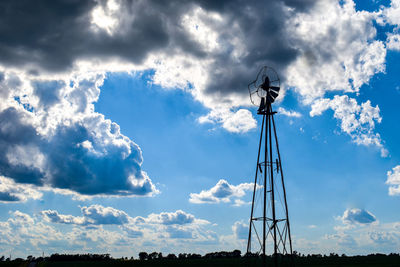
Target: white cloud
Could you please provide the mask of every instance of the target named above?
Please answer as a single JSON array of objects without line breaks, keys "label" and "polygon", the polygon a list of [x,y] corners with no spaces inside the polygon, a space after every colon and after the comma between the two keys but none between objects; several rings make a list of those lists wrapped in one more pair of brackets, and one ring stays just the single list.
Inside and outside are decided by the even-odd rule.
[{"label": "white cloud", "polygon": [[243,199],[235,199],[234,202],[233,206],[238,207],[245,205],[250,205],[251,203],[251,201],[247,202],[242,200]]},{"label": "white cloud", "polygon": [[242,133],[247,132],[252,129],[256,128],[257,124],[256,120],[253,117],[250,111],[245,109],[240,109],[234,112],[229,109],[221,108],[223,109],[215,109],[211,110],[208,114],[199,118],[199,123],[211,123],[215,124],[216,123],[220,124],[225,129],[230,132],[237,133]]},{"label": "white cloud", "polygon": [[[82,216],[64,215],[52,210],[42,211],[41,216],[33,218],[32,224],[38,225],[41,224],[53,229],[63,229],[62,234],[58,239],[60,243],[66,243],[67,247],[71,246],[78,250],[83,247],[93,249],[95,252],[100,250],[119,255],[132,255],[132,249],[137,253],[145,248],[151,242],[151,250],[172,253],[187,251],[188,248],[195,247],[201,250],[207,251],[212,247],[218,248],[219,241],[219,237],[211,228],[215,226],[206,220],[197,218],[193,215],[180,210],[173,212],[162,212],[158,214],[152,213],[145,217],[131,217],[123,211],[108,207],[104,207],[100,205],[91,205],[92,206],[81,208]],[[34,237],[30,237],[26,240],[33,242]],[[95,212],[85,212],[88,210],[96,210]],[[0,230],[3,222],[0,221]],[[0,234],[0,241],[3,235]],[[17,237],[20,232],[16,232]],[[135,248],[131,248],[134,243]],[[67,251],[73,251],[72,248]],[[59,249],[54,251],[59,252]],[[94,213],[98,214],[93,216]]]},{"label": "white cloud", "polygon": [[126,224],[134,218],[129,217],[125,212],[111,207],[106,207],[99,205],[95,204],[95,205],[81,207],[82,216],[65,215],[61,214],[54,210],[47,210],[41,211],[41,214],[47,222],[68,224],[83,225],[109,225],[107,224],[121,225]]},{"label": "white cloud", "polygon": [[199,193],[190,193],[190,197],[189,201],[196,204],[211,203],[221,203],[219,202],[229,203],[234,199],[236,207],[237,205],[246,203],[241,201],[236,201],[236,199],[239,199],[245,195],[246,191],[250,191],[254,188],[254,184],[248,183],[243,183],[236,186],[229,184],[226,180],[222,179],[217,182],[215,186],[208,190],[203,190]]},{"label": "white cloud", "polygon": [[195,221],[195,217],[193,215],[186,213],[185,212],[181,210],[177,210],[176,212],[163,212],[159,214],[150,214],[148,217],[147,222],[152,223],[157,223],[165,225],[181,225],[193,223]]},{"label": "white cloud", "polygon": [[41,211],[41,215],[44,217],[45,221],[55,223],[71,224],[82,225],[86,224],[85,219],[84,217],[75,217],[77,216],[59,214],[57,211],[53,210],[43,210],[45,211]]},{"label": "white cloud", "polygon": [[[374,75],[385,71],[386,48],[383,42],[376,40],[376,29],[373,24],[376,14],[365,11],[356,11],[354,1],[348,0],[340,3],[336,1],[317,1],[312,11],[298,14],[290,21],[289,28],[294,39],[294,45],[299,49],[300,54],[293,63],[288,66],[286,74],[287,78],[287,84],[300,94],[304,104],[312,106],[311,116],[317,115],[330,107],[335,111],[334,116],[341,121],[341,129],[350,135],[354,143],[367,146],[374,145],[380,149],[383,157],[387,156],[388,152],[383,146],[383,142],[379,134],[375,132],[374,121],[380,122],[379,107],[373,108],[369,100],[358,106],[356,98],[349,98],[341,93],[358,93],[362,85],[367,84]],[[334,92],[336,96],[331,100],[324,98],[326,94]],[[356,119],[360,112],[364,113],[360,118]],[[344,107],[336,104],[346,104]]]},{"label": "white cloud", "polygon": [[346,95],[339,96],[337,95],[332,99],[322,98],[315,101],[311,107],[310,116],[318,116],[328,109],[332,109],[334,112],[334,117],[340,121],[340,126],[342,131],[350,136],[351,136],[353,142],[359,145],[371,146],[375,146],[380,149],[382,158],[388,156],[388,151],[384,148],[383,143],[379,134],[374,132],[376,122],[379,123],[383,120],[380,114],[380,110],[378,106],[375,107],[371,106],[371,102],[368,100],[360,105],[357,102],[354,98],[350,98]]},{"label": "white cloud", "polygon": [[91,14],[91,23],[97,27],[93,27],[94,30],[101,29],[105,31],[109,34],[112,35],[117,27],[118,27],[119,21],[118,17],[122,17],[117,14],[122,11],[121,6],[117,1],[113,0],[108,0],[105,5],[98,4],[92,11]]},{"label": "white cloud", "polygon": [[278,109],[278,113],[284,115],[284,116],[300,118],[302,115],[298,112],[290,110],[287,110],[282,107],[279,107]]},{"label": "white cloud", "polygon": [[104,207],[100,205],[92,205],[88,207],[85,206],[81,208],[82,213],[88,223],[93,224],[124,224],[128,222],[129,218],[129,216],[123,211],[109,207]]},{"label": "white cloud", "polygon": [[61,239],[63,235],[55,229],[35,220],[36,219],[27,214],[17,210],[10,213],[10,218],[5,221],[0,221],[0,239],[2,242],[2,253],[6,248],[16,250],[18,251],[20,246],[22,250],[20,252],[22,256],[33,251],[31,250],[38,251],[33,247],[42,246],[45,244],[49,244]]},{"label": "white cloud", "polygon": [[390,185],[389,186],[389,195],[393,196],[398,195],[400,195],[400,164],[392,169],[392,171],[388,171],[387,174],[387,179],[386,184]]},{"label": "white cloud", "polygon": [[[60,240],[76,246],[81,245],[86,247],[90,246],[99,249],[106,249],[110,252],[121,246],[125,247],[125,253],[131,253],[132,248],[132,244],[136,244],[138,250],[147,243],[153,243],[152,250],[163,250],[163,252],[168,248],[169,252],[179,252],[186,251],[189,245],[197,245],[196,247],[215,245],[218,244],[218,236],[209,228],[214,226],[206,220],[197,218],[193,215],[180,210],[173,212],[162,212],[158,214],[153,213],[145,217],[131,217],[123,211],[108,207],[104,207],[100,205],[92,205],[88,207],[81,207],[82,216],[64,215],[52,210],[46,210],[39,213],[43,216],[33,219],[31,223],[36,225],[46,223],[50,223],[45,227],[54,227],[54,224],[66,224],[72,231],[65,230]],[[43,221],[37,220],[41,218],[45,219]]]},{"label": "white cloud", "polygon": [[101,205],[95,204],[94,205],[81,207],[82,216],[65,215],[61,214],[54,210],[46,210],[39,212],[47,222],[88,226],[103,225],[120,225],[129,228],[130,232],[134,227],[135,229],[139,226],[153,225],[168,226],[176,226],[205,225],[211,223],[206,220],[195,218],[195,216],[180,210],[173,212],[162,212],[158,214],[153,213],[145,217],[138,216],[136,217],[130,217],[126,212],[110,207],[105,207]]},{"label": "white cloud", "polygon": [[340,217],[340,218],[344,224],[354,224],[365,225],[373,223],[377,221],[376,217],[371,213],[370,212],[363,209],[354,208],[352,209],[346,209],[342,217]]},{"label": "white cloud", "polygon": [[386,45],[388,49],[395,50],[400,50],[400,35],[398,34],[389,34],[386,41]]},{"label": "white cloud", "polygon": [[386,24],[395,25],[400,25],[400,1],[398,0],[391,0],[391,3],[389,7],[382,7],[376,14],[377,18],[377,22],[381,24],[382,25]]},{"label": "white cloud", "polygon": [[353,1],[344,1],[342,5],[335,1],[318,1],[311,12],[299,13],[290,22],[290,28],[292,32],[295,44],[301,54],[293,64],[289,65],[287,73],[288,85],[293,87],[303,98],[304,102],[310,104],[314,99],[322,97],[329,91],[343,92],[358,92],[361,86],[369,81],[374,74],[385,71],[385,61],[386,51],[383,43],[375,40],[376,30],[372,22],[374,17],[372,13],[355,11],[355,5]]}]

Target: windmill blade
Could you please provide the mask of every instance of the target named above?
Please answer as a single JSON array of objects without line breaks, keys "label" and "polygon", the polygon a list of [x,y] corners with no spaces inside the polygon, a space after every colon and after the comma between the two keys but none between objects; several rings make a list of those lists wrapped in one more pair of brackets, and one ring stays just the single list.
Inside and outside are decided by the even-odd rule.
[{"label": "windmill blade", "polygon": [[278,96],[278,93],[272,90],[271,91],[270,89],[269,94],[271,94],[274,99]]},{"label": "windmill blade", "polygon": [[270,89],[272,89],[278,92],[280,91],[280,87],[274,86],[270,86]]},{"label": "windmill blade", "polygon": [[275,99],[275,98],[272,97],[271,94],[268,94],[267,96],[267,100],[269,103],[273,103]]}]

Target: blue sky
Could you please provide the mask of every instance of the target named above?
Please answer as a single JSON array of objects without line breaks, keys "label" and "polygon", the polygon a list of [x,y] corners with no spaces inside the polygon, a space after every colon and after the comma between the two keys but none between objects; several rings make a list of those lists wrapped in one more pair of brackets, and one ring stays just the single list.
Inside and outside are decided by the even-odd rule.
[{"label": "blue sky", "polygon": [[[189,252],[194,253],[239,249],[245,251],[251,198],[261,121],[247,94],[247,85],[263,65],[273,66],[281,77],[283,91],[274,105],[288,200],[294,250],[304,253],[335,253],[358,254],[400,252],[400,171],[399,136],[400,66],[400,1],[279,1],[238,3],[226,2],[189,1],[178,8],[173,1],[163,6],[155,2],[86,1],[68,6],[55,1],[53,5],[16,6],[6,1],[9,13],[18,12],[27,16],[1,16],[1,20],[12,27],[0,33],[5,37],[0,46],[0,254],[18,256],[58,253],[110,253],[114,256],[136,256],[141,251],[171,253]],[[242,4],[260,16],[244,14]],[[54,23],[52,13],[60,14],[59,23]]]}]

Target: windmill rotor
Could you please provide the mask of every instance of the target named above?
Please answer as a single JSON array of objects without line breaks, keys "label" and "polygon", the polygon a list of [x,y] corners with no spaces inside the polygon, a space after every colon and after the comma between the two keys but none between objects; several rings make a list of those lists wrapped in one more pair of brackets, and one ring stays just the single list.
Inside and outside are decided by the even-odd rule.
[{"label": "windmill rotor", "polygon": [[257,75],[256,79],[248,85],[251,103],[259,107],[259,112],[262,112],[265,108],[267,106],[271,104],[275,101],[279,94],[280,88],[280,80],[278,75],[274,69],[270,67],[265,66],[260,69]]}]

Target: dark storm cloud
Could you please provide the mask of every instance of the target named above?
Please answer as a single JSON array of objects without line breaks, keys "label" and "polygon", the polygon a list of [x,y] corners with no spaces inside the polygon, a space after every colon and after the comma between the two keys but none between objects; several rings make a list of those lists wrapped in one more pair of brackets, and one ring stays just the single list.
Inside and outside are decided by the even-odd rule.
[{"label": "dark storm cloud", "polygon": [[8,0],[0,2],[0,61],[6,64],[19,66],[33,63],[42,68],[53,71],[62,70],[69,67],[77,58],[117,56],[133,62],[139,62],[146,56],[148,52],[167,45],[168,37],[162,18],[149,8],[138,6],[138,10],[130,10],[129,2],[124,3],[130,12],[137,17],[124,35],[112,37],[103,32],[93,32],[90,27],[91,23],[91,12],[96,5],[96,1],[51,1],[18,1]]},{"label": "dark storm cloud", "polygon": [[[236,22],[240,25],[240,29],[245,33],[245,40],[243,40],[247,53],[241,61],[237,62],[232,54],[234,50],[226,51],[223,53],[215,55],[216,60],[212,69],[215,70],[211,73],[210,82],[206,89],[208,93],[228,93],[234,91],[238,93],[243,93],[248,84],[254,79],[257,72],[260,67],[266,64],[272,66],[278,70],[284,69],[297,55],[297,51],[289,45],[288,37],[285,31],[285,22],[289,13],[284,10],[284,6],[281,1],[274,1],[258,2],[249,1],[234,6],[231,10],[227,11],[228,17],[232,22]],[[228,40],[234,38],[235,32],[231,32],[224,36],[220,38]]]},{"label": "dark storm cloud", "polygon": [[[98,5],[107,6],[107,1],[76,1],[72,0],[56,1],[21,1],[5,0],[0,3],[0,62],[6,65],[18,66],[33,65],[51,71],[65,70],[78,59],[115,57],[139,64],[151,53],[161,51],[172,53],[186,53],[199,58],[213,58],[214,63],[211,81],[207,89],[209,93],[216,92],[225,92],[242,90],[253,77],[260,65],[269,64],[279,69],[284,67],[296,57],[297,53],[289,44],[285,26],[288,17],[308,9],[315,1],[311,0],[257,1],[208,1],[204,0],[194,1],[121,1],[123,11],[119,16],[123,25],[115,30],[112,36],[104,31],[93,31],[91,12]],[[219,12],[228,22],[220,37],[220,45],[228,48],[218,53],[206,52],[182,27],[180,18],[195,6],[200,6],[205,10]],[[234,60],[228,41],[238,33],[228,28],[236,22],[240,31],[246,33],[243,41],[247,54],[239,63]],[[287,7],[292,7],[291,11],[287,11]]]}]

